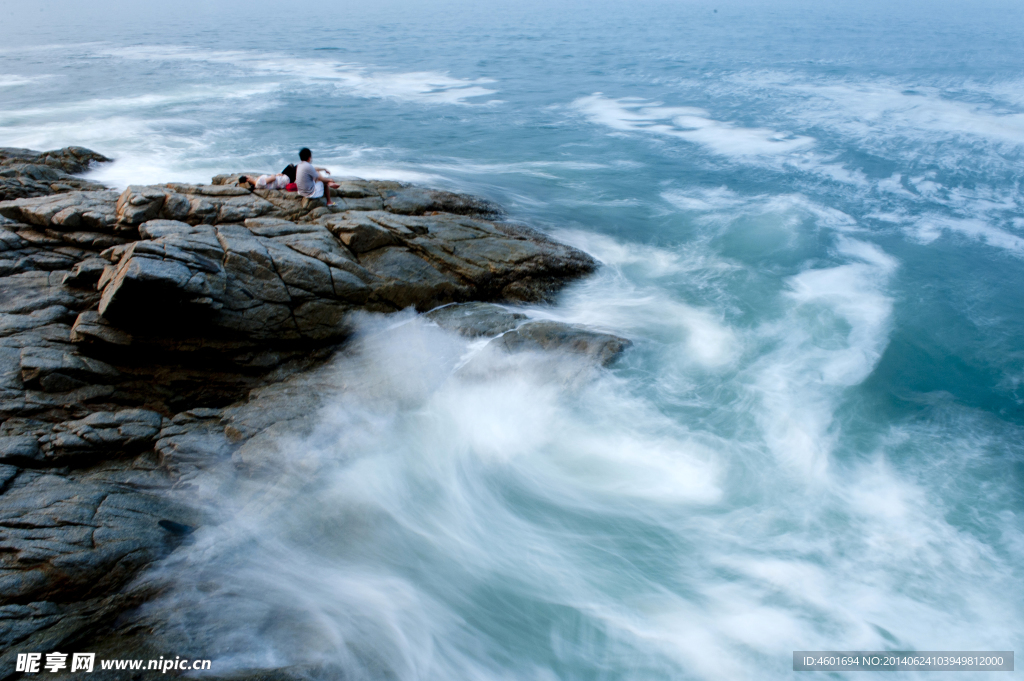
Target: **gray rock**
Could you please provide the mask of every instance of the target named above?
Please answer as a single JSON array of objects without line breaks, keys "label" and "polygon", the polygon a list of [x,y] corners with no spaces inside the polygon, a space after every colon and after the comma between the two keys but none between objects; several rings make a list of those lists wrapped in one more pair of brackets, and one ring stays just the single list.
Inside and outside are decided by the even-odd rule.
[{"label": "gray rock", "polygon": [[57,170],[50,166],[40,164],[24,163],[9,163],[4,165],[2,170],[0,170],[0,176],[7,177],[17,177],[26,178],[33,181],[48,184],[58,182],[65,176],[65,173]]},{"label": "gray rock", "polygon": [[397,237],[389,230],[366,216],[347,212],[342,214],[324,219],[324,223],[329,231],[347,247],[352,253],[360,254],[399,243]]},{"label": "gray rock", "polygon": [[[32,246],[15,251],[0,252],[0,274],[5,275],[34,271],[47,272],[66,270],[72,268],[78,261],[78,254],[73,252],[55,252]],[[26,232],[21,232],[24,237]]]},{"label": "gray rock", "polygon": [[[116,200],[116,221],[120,224],[126,226],[135,226],[159,216],[170,191],[164,187],[128,186]],[[189,209],[185,208],[186,214]]]},{"label": "gray rock", "polygon": [[469,337],[488,336],[497,336],[516,327],[527,318],[524,314],[511,312],[498,305],[487,303],[470,302],[470,303],[453,304],[438,308],[426,313],[426,317],[443,328]]},{"label": "gray rock", "polygon": [[0,312],[27,314],[49,307],[58,306],[73,309],[80,304],[80,299],[71,292],[61,287],[65,272],[46,272],[31,271],[0,278]]},{"label": "gray rock", "polygon": [[43,459],[37,438],[32,436],[9,436],[0,438],[0,462],[17,464],[26,461],[38,462]]},{"label": "gray rock", "polygon": [[128,409],[115,412],[94,412],[84,419],[65,422],[55,426],[52,433],[40,439],[40,446],[46,461],[51,462],[55,465],[66,465],[70,461],[79,463],[83,460],[91,460],[101,455],[107,459],[150,448],[155,441],[162,425],[162,417],[157,413],[143,409]]},{"label": "gray rock", "polygon": [[32,312],[28,314],[10,314],[0,313],[0,337],[10,336],[17,333],[34,329],[67,320],[71,312],[66,308],[60,305],[53,305]]},{"label": "gray rock", "polygon": [[633,344],[630,340],[609,334],[594,331],[582,326],[552,321],[530,321],[506,333],[490,342],[489,346],[514,353],[528,351],[558,351],[578,355],[604,366],[611,364],[626,349]]},{"label": "gray rock", "polygon": [[239,222],[275,212],[275,205],[255,194],[240,188],[214,185],[200,186],[173,184],[172,185],[130,186],[116,200],[117,227],[121,229],[130,229],[150,220],[161,218],[182,221],[192,225]]},{"label": "gray rock", "polygon": [[340,322],[350,302],[360,302],[369,296],[369,288],[357,277],[340,268],[363,272],[348,252],[320,225],[271,238],[256,235],[240,224],[212,226],[159,221],[142,225],[140,233],[153,239],[132,243],[123,252],[110,255],[118,264],[109,280],[100,279],[103,291],[98,310],[102,316],[130,327],[141,305],[159,309],[191,307],[201,310],[208,325],[256,339],[334,338],[344,333]]},{"label": "gray rock", "polygon": [[24,246],[44,248],[55,248],[60,246],[63,240],[53,234],[52,230],[42,229],[26,225],[19,225],[17,231],[17,235],[25,242]]},{"label": "gray rock", "polygon": [[0,464],[0,494],[4,491],[12,480],[17,476],[20,471],[18,467],[12,465]]},{"label": "gray rock", "polygon": [[62,280],[62,285],[80,288],[94,288],[108,264],[105,260],[96,257],[85,260],[74,265],[71,270]]},{"label": "gray rock", "polygon": [[253,390],[246,401],[223,410],[221,417],[224,434],[230,442],[236,443],[231,461],[238,470],[252,477],[273,476],[280,472],[281,458],[280,441],[282,437],[298,434],[308,436],[312,431],[318,413],[327,398],[337,390],[337,383],[333,367],[325,365],[313,370],[294,375],[283,381]]},{"label": "gray rock", "polygon": [[[328,226],[295,224],[279,219],[251,218],[245,227],[238,225],[207,226],[167,221],[147,222],[140,226],[140,235],[147,238],[109,256],[119,264],[109,281],[100,281],[104,288],[98,311],[107,318],[124,318],[143,301],[167,305],[195,304],[209,308],[213,325],[259,338],[324,338],[345,332],[341,322],[348,305],[362,303],[375,298],[396,308],[415,306],[420,309],[474,297],[500,297],[509,285],[524,280],[554,279],[548,272],[561,269],[575,275],[593,266],[592,261],[573,249],[539,239],[509,238],[494,223],[449,215],[415,219],[370,212],[328,221]],[[350,249],[327,230],[334,229],[362,254],[358,264]]]},{"label": "gray rock", "polygon": [[211,185],[229,185],[236,186],[241,176],[244,176],[255,179],[264,174],[276,174],[275,172],[269,171],[258,171],[252,170],[242,172],[222,174],[218,174],[212,178]]},{"label": "gray rock", "polygon": [[[447,214],[420,217],[402,216],[379,212],[362,214],[368,219],[387,229],[412,253],[449,278],[466,287],[467,293],[445,299],[429,295],[424,297],[423,303],[433,300],[438,304],[470,299],[485,300],[501,299],[531,301],[546,300],[568,280],[590,272],[597,266],[594,260],[582,252],[551,240],[537,233],[523,234],[501,223]],[[402,279],[401,269],[392,274],[386,265],[390,258],[380,253],[390,249],[380,249],[366,254],[359,261],[380,277]],[[416,291],[403,291],[403,298],[416,297]],[[429,309],[430,305],[416,304],[419,309]],[[387,299],[393,300],[397,297],[392,294]]]},{"label": "gray rock", "polygon": [[196,185],[180,183],[169,183],[165,186],[177,193],[192,195],[198,195],[216,197],[227,197],[248,196],[251,192],[247,189],[238,186],[210,185]]},{"label": "gray rock", "polygon": [[259,217],[245,220],[244,224],[254,235],[271,238],[300,234],[317,233],[323,231],[318,225],[306,224],[300,224],[277,217]]},{"label": "gray rock", "polygon": [[71,329],[69,337],[72,343],[95,342],[100,342],[114,345],[127,346],[132,344],[132,335],[112,325],[96,311],[86,311],[79,314]]},{"label": "gray rock", "polygon": [[345,199],[381,199],[381,191],[372,183],[364,180],[356,179],[337,179],[339,187],[333,191],[334,194]]},{"label": "gray rock", "polygon": [[58,622],[65,613],[63,609],[49,602],[22,604],[0,606],[0,648],[8,648],[26,638],[34,632]]},{"label": "gray rock", "polygon": [[6,218],[2,218],[4,222],[0,226],[0,252],[15,251],[19,250],[28,246],[28,242],[22,237],[17,234],[17,229],[27,227],[15,222],[11,221]]},{"label": "gray rock", "polygon": [[40,164],[61,170],[65,173],[82,173],[86,171],[94,164],[112,162],[109,158],[83,147],[71,146],[62,149],[42,152],[19,148],[0,148],[0,166],[9,166],[28,163],[33,164]]},{"label": "gray rock", "polygon": [[181,487],[186,484],[201,486],[204,482],[198,478],[205,472],[210,471],[229,461],[235,446],[226,436],[219,417],[193,417],[179,422],[162,430],[155,445],[161,464]]},{"label": "gray rock", "polygon": [[[138,597],[116,594],[110,597],[87,599],[82,601],[58,603],[44,601],[0,607],[0,652],[0,670],[14,670],[17,652],[48,651],[60,650],[72,645],[95,628],[97,622],[107,621],[138,604]],[[103,672],[98,669],[88,677],[109,681],[120,681],[125,677]],[[6,679],[14,676],[0,676]],[[69,678],[64,675],[55,678]]]},{"label": "gray rock", "polygon": [[46,229],[45,234],[73,246],[94,251],[101,251],[112,246],[126,243],[127,239],[114,235],[91,231],[80,231],[60,232],[50,229]]},{"label": "gray rock", "polygon": [[93,163],[110,161],[104,157],[88,150],[76,147],[48,152],[39,152],[23,149],[0,148],[0,201],[46,196],[58,193],[87,190],[101,190],[106,188],[101,185],[69,174],[85,172]]},{"label": "gray rock", "polygon": [[189,524],[194,514],[157,491],[168,488],[169,481],[164,474],[138,460],[135,469],[123,473],[101,469],[79,474],[56,474],[45,471],[24,470],[5,491],[0,506],[0,551],[6,557],[0,567],[0,601],[7,603],[69,602],[107,594],[125,583],[136,571],[169,551],[174,545],[157,523],[162,517]]},{"label": "gray rock", "polygon": [[383,210],[385,206],[383,199],[378,196],[376,197],[354,198],[334,198],[339,211],[366,211]]},{"label": "gray rock", "polygon": [[393,213],[407,215],[422,215],[434,212],[441,212],[462,215],[498,216],[503,213],[500,207],[486,199],[448,192],[417,187],[404,187],[384,192],[384,202],[386,210]]},{"label": "gray rock", "polygon": [[74,231],[83,228],[97,232],[110,232],[114,225],[116,217],[117,192],[101,190],[77,192],[0,202],[0,214],[11,220],[61,231]]},{"label": "gray rock", "polygon": [[381,281],[374,289],[375,295],[399,309],[414,307],[418,309],[428,309],[455,300],[463,300],[471,297],[471,288],[456,277],[441,271],[430,262],[409,250],[401,247],[387,247],[374,250],[363,255],[360,262]]},{"label": "gray rock", "polygon": [[106,383],[120,376],[116,369],[105,363],[92,358],[78,355],[70,346],[52,344],[46,346],[28,347],[22,348],[20,354],[21,376],[22,383],[28,387],[38,387],[45,392],[64,392],[94,383]]}]

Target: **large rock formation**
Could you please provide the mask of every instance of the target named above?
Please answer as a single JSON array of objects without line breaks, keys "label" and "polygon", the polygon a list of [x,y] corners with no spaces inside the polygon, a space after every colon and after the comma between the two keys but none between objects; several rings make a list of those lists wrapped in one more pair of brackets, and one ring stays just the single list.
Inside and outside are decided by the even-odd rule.
[{"label": "large rock formation", "polygon": [[9,677],[15,652],[50,650],[87,640],[119,614],[148,597],[145,588],[123,589],[139,570],[175,550],[201,518],[189,501],[216,467],[258,472],[274,436],[315,411],[321,376],[315,369],[346,340],[352,313],[441,308],[429,315],[439,325],[472,336],[501,336],[491,344],[509,351],[561,349],[605,365],[629,344],[626,340],[552,322],[526,322],[524,315],[474,301],[546,301],[567,281],[593,271],[592,258],[526,227],[503,220],[500,209],[481,199],[389,182],[347,180],[339,187],[335,209],[285,192],[245,190],[233,185],[234,175],[217,176],[213,184],[133,186],[118,193],[69,176],[107,158],[73,146],[58,152],[0,149],[2,197],[18,197],[0,202],[0,473],[0,648],[0,679]]},{"label": "large rock formation", "polygon": [[0,201],[92,189],[105,189],[101,185],[73,176],[88,170],[93,163],[110,162],[106,157],[81,147],[68,147],[63,149],[45,152],[14,148],[0,148]]}]

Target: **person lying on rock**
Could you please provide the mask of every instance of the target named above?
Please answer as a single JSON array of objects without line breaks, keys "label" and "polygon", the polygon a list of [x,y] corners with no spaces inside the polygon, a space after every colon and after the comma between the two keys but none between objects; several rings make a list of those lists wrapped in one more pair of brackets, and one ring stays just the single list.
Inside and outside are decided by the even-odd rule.
[{"label": "person lying on rock", "polygon": [[330,195],[330,188],[337,188],[339,185],[328,177],[329,171],[324,168],[315,168],[311,162],[311,151],[307,148],[302,148],[299,153],[301,163],[297,167],[296,183],[298,193],[302,196],[308,198],[314,198],[326,197],[326,206],[333,206]]},{"label": "person lying on rock", "polygon": [[268,189],[283,190],[292,180],[284,173],[263,175],[254,180],[250,177],[243,175],[238,178],[238,185],[251,189]]}]

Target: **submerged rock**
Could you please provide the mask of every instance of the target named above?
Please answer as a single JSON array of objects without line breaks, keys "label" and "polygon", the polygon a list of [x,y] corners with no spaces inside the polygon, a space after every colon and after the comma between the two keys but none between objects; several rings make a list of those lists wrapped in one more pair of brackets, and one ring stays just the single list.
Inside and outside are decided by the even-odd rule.
[{"label": "submerged rock", "polygon": [[490,345],[512,353],[527,351],[559,351],[581,356],[603,366],[609,365],[626,349],[632,345],[632,341],[618,336],[599,332],[577,325],[545,320],[528,322],[492,341]]},{"label": "submerged rock", "polygon": [[584,326],[549,320],[528,320],[527,315],[509,310],[502,306],[490,303],[472,302],[443,306],[429,312],[424,316],[443,328],[468,337],[495,336],[487,347],[509,353],[537,351],[569,353],[601,366],[608,366],[633,344],[629,339],[597,331]]},{"label": "submerged rock", "polygon": [[511,312],[499,305],[474,302],[444,306],[431,311],[424,316],[445,329],[470,337],[499,335],[514,328],[528,318],[525,314]]}]

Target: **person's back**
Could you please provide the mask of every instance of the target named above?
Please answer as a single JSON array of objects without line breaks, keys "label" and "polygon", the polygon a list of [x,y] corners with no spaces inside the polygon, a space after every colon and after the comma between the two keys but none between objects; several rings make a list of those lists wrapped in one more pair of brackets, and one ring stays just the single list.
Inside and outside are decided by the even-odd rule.
[{"label": "person's back", "polygon": [[316,183],[319,178],[319,173],[309,161],[301,161],[296,168],[296,180],[297,190],[300,195],[307,197],[312,197],[316,191]]}]

